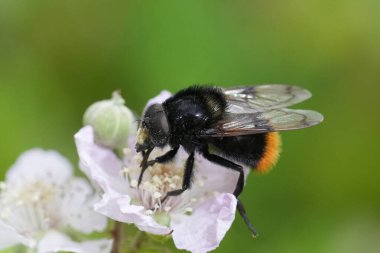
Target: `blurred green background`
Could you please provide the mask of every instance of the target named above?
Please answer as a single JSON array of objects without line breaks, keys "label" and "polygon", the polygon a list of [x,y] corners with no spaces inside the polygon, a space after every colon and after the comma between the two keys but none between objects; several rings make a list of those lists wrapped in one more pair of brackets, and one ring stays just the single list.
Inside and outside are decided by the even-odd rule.
[{"label": "blurred green background", "polygon": [[323,124],[310,129],[283,133],[283,152],[277,167],[265,176],[251,175],[242,197],[252,221],[261,235],[257,240],[252,240],[241,218],[237,218],[217,252],[380,252],[380,141],[377,133],[380,128],[379,106],[380,78],[380,1],[375,0],[249,1],[157,1],[53,1],[1,0],[0,5],[0,165],[1,179],[21,152],[36,146],[58,150],[76,164],[78,159],[72,136],[81,126],[83,111],[94,101],[110,97],[112,90],[121,89],[130,108],[140,113],[147,100],[165,88],[173,92],[195,83],[204,83],[231,86],[239,84],[286,83],[303,86],[313,92],[313,98],[297,107],[318,110],[326,116]]}]

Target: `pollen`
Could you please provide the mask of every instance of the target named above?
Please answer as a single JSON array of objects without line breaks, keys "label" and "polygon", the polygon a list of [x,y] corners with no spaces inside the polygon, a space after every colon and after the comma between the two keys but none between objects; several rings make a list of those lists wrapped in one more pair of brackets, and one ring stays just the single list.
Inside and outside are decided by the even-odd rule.
[{"label": "pollen", "polygon": [[139,155],[135,155],[133,158],[137,163],[141,163],[142,159],[143,158]]},{"label": "pollen", "polygon": [[180,187],[182,183],[183,170],[174,168],[176,166],[164,164],[156,164],[150,167],[147,170],[150,175],[149,180],[144,181],[142,185],[142,189],[152,193],[154,198],[159,198],[167,193],[167,192]]},{"label": "pollen", "polygon": [[[45,222],[46,216],[50,216],[56,220],[59,215],[58,210],[46,208],[49,206],[56,204],[64,194],[58,186],[54,182],[49,183],[38,180],[34,181],[28,182],[22,185],[14,185],[12,189],[8,187],[1,191],[0,196],[0,219],[16,226],[23,224],[24,221],[29,222],[34,228],[41,229],[54,226],[59,225],[59,221],[52,224]],[[20,228],[23,233],[28,233],[24,228]]]},{"label": "pollen", "polygon": [[134,179],[132,180],[131,180],[130,184],[132,188],[137,188],[138,184],[138,181]]},{"label": "pollen", "polygon": [[[191,215],[193,211],[193,206],[200,200],[195,198],[184,198],[181,196],[176,196],[170,197],[164,202],[162,202],[163,197],[168,195],[166,193],[182,188],[185,162],[182,163],[177,161],[177,162],[161,164],[162,163],[156,163],[146,169],[143,179],[139,187],[137,187],[137,180],[135,179],[129,180],[131,185],[135,190],[137,201],[143,205],[145,209],[144,213],[148,215],[159,216],[163,213],[168,213],[175,210],[184,214]],[[129,176],[136,179],[140,172],[141,168],[131,168]],[[150,157],[156,157],[162,155],[159,150],[152,153]],[[135,163],[139,164],[138,160],[142,158],[133,157]],[[204,179],[199,179],[202,186],[204,185]],[[198,185],[198,179],[194,179],[194,183]]]},{"label": "pollen", "polygon": [[159,192],[154,192],[153,194],[153,198],[157,199],[161,198],[162,194]]},{"label": "pollen", "polygon": [[203,180],[198,180],[197,182],[197,186],[202,187],[203,187],[205,183],[204,182]]},{"label": "pollen", "polygon": [[187,207],[186,209],[185,207],[185,214],[188,215],[192,214],[193,210],[191,207]]},{"label": "pollen", "polygon": [[131,171],[129,168],[126,167],[122,167],[124,168],[120,171],[121,176],[125,179],[127,178]]},{"label": "pollen", "polygon": [[[157,175],[155,175],[152,177],[152,181],[156,184],[161,184],[162,182],[161,178]],[[164,178],[164,181],[167,181],[167,178]]]},{"label": "pollen", "polygon": [[44,183],[40,181],[36,181],[36,182],[30,184],[23,188],[19,191],[15,191],[12,197],[16,199],[17,199],[16,205],[22,205],[32,203],[46,203],[52,201],[53,198],[56,193],[53,187],[53,186]]},{"label": "pollen", "polygon": [[131,153],[131,149],[129,148],[125,148],[124,147],[123,152],[125,156],[129,156]]}]

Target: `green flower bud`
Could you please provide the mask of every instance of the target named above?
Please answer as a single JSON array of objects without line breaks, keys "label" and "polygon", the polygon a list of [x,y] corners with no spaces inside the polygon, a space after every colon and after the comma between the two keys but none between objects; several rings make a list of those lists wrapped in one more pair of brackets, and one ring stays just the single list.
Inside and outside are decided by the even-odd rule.
[{"label": "green flower bud", "polygon": [[119,149],[125,147],[129,136],[135,134],[137,127],[134,115],[129,108],[124,105],[125,103],[119,92],[115,91],[112,95],[112,99],[99,101],[91,105],[86,111],[83,119],[84,125],[91,125],[94,129],[95,141],[98,143],[113,149]]}]

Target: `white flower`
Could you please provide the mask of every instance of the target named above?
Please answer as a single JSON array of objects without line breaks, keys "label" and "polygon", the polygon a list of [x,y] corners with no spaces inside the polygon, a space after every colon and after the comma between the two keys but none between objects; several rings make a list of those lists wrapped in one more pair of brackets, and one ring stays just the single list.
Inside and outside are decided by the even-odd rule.
[{"label": "white flower", "polygon": [[95,200],[91,187],[84,179],[73,177],[73,168],[67,160],[55,151],[46,151],[39,149],[33,149],[22,154],[8,172],[5,181],[0,183],[0,250],[21,243],[28,247],[33,248],[39,253],[50,252],[56,252],[60,250],[68,250],[72,252],[90,252],[85,250],[91,248],[91,252],[105,253],[110,251],[111,245],[111,240],[97,240],[80,243],[72,241],[69,237],[63,234],[63,230],[72,229],[84,233],[90,233],[96,231],[102,231],[105,227],[107,222],[105,218],[92,210],[92,204]]},{"label": "white flower", "polygon": [[[81,129],[75,136],[78,151],[80,159],[80,166],[90,179],[96,182],[103,191],[102,200],[95,205],[95,210],[117,221],[135,224],[141,230],[154,234],[167,235],[171,234],[178,249],[185,249],[196,253],[207,252],[214,249],[218,246],[234,220],[237,201],[233,193],[238,177],[238,173],[207,161],[202,156],[195,154],[195,169],[192,188],[177,197],[169,197],[164,204],[160,200],[170,191],[181,188],[183,177],[184,164],[188,154],[181,148],[173,162],[166,164],[155,164],[147,169],[141,185],[137,189],[137,180],[140,170],[141,155],[136,153],[134,149],[135,143],[135,138],[129,138],[129,147],[124,149],[124,159],[119,159],[112,150],[94,143],[94,133],[92,127],[88,126]],[[156,149],[150,154],[151,159],[164,153],[169,149]],[[156,102],[169,94],[163,93],[160,97],[153,99],[150,103]]]}]

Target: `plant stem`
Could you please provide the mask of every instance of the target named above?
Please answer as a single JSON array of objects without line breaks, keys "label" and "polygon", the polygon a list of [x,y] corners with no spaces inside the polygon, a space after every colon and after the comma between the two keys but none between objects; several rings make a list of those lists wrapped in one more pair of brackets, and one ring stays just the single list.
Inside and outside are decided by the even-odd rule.
[{"label": "plant stem", "polygon": [[141,246],[141,245],[144,240],[145,234],[144,236],[144,232],[139,230],[136,235],[134,241],[132,242],[131,249],[130,251],[127,251],[127,253],[131,252],[135,253],[136,251],[137,253]]},{"label": "plant stem", "polygon": [[116,221],[114,227],[114,228],[111,232],[113,239],[113,244],[112,253],[120,253],[121,246],[122,232],[122,225],[121,223]]}]

